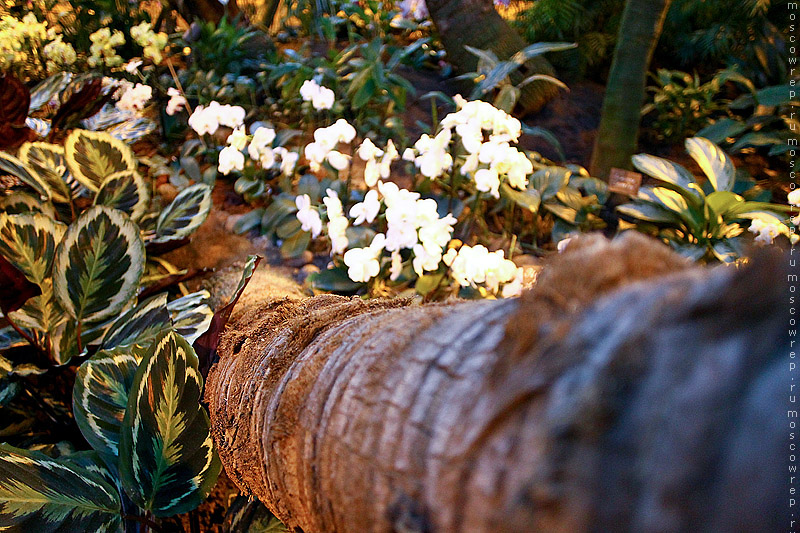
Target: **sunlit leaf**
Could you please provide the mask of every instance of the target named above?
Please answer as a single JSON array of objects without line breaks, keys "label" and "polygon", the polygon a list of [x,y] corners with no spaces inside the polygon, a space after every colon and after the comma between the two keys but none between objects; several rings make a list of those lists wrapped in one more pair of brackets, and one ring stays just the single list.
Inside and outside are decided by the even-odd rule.
[{"label": "sunlit leaf", "polygon": [[97,192],[106,178],[115,173],[126,170],[135,171],[137,166],[135,157],[131,149],[124,143],[106,133],[81,130],[73,130],[67,138],[64,149],[66,162],[72,176],[89,190]]},{"label": "sunlit leaf", "polygon": [[156,235],[152,242],[164,242],[188,237],[204,222],[208,215],[212,204],[211,194],[212,188],[204,184],[195,184],[181,191],[171,203],[161,212],[156,225]]},{"label": "sunlit leaf", "polygon": [[100,186],[94,201],[95,205],[104,205],[125,212],[135,221],[139,220],[146,212],[150,202],[150,195],[148,187],[141,175],[135,171],[124,170],[109,175]]},{"label": "sunlit leaf", "polygon": [[696,161],[707,177],[715,191],[732,190],[735,183],[735,168],[729,156],[721,149],[709,140],[702,137],[689,138],[685,140],[686,149],[690,156]]}]

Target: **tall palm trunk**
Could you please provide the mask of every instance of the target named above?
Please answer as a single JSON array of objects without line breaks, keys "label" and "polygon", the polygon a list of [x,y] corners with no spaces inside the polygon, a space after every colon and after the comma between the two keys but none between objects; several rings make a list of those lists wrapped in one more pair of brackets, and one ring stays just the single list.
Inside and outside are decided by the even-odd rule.
[{"label": "tall palm trunk", "polygon": [[631,156],[635,153],[641,116],[640,111],[644,101],[647,70],[660,35],[671,0],[628,0],[625,6],[603,104],[601,120],[591,159],[590,171],[593,176],[607,179],[611,167],[629,168]]},{"label": "tall palm trunk", "polygon": [[[436,25],[449,60],[460,73],[476,71],[477,58],[464,48],[464,44],[480,49],[490,49],[501,59],[506,59],[529,44],[515,32],[495,10],[491,0],[427,0],[427,6],[431,17]],[[533,112],[539,109],[551,98],[557,94],[558,88],[550,82],[533,82],[523,88],[519,101],[520,107],[526,112]],[[553,75],[554,70],[547,60],[540,56],[527,62],[525,76],[537,73]]]}]

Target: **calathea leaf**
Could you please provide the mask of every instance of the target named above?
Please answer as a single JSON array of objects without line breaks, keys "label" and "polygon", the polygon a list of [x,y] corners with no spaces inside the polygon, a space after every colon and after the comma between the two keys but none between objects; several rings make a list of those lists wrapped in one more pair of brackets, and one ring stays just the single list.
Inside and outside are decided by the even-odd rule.
[{"label": "calathea leaf", "polygon": [[44,214],[51,218],[55,219],[56,215],[53,206],[50,202],[42,202],[39,196],[31,192],[24,190],[16,190],[10,194],[0,198],[0,212],[10,215],[40,213]]},{"label": "calathea leaf", "polygon": [[101,344],[102,348],[107,349],[134,343],[141,343],[152,338],[159,333],[171,327],[170,313],[167,307],[167,296],[165,292],[154,296],[140,303],[135,307],[124,314],[112,324],[105,334]]},{"label": "calathea leaf", "polygon": [[199,336],[206,332],[211,324],[214,313],[209,304],[210,298],[210,293],[206,290],[190,294],[184,297],[174,300],[166,305],[172,316],[172,321],[174,329],[192,345]]},{"label": "calathea leaf", "polygon": [[102,78],[90,75],[76,78],[68,84],[60,94],[61,105],[52,120],[52,129],[57,130],[69,127],[77,121],[81,119],[90,117],[99,111],[112,97],[113,92],[109,88],[104,87]]},{"label": "calathea leaf", "polygon": [[100,351],[84,362],[78,369],[73,390],[73,412],[80,431],[94,450],[114,457],[118,456],[122,425],[136,371],[149,346],[135,345]]},{"label": "calathea leaf", "polygon": [[67,169],[65,161],[63,148],[57,145],[42,142],[24,143],[20,148],[19,159],[40,178],[47,183],[54,201],[66,203],[70,201],[71,195],[70,189],[65,180]]},{"label": "calathea leaf", "polygon": [[0,151],[0,170],[17,178],[23,183],[29,186],[44,200],[50,200],[51,196],[51,191],[47,183],[41,178],[21,160],[7,153]]},{"label": "calathea leaf", "polygon": [[0,253],[19,269],[28,279],[39,287],[40,294],[27,300],[17,311],[11,313],[11,317],[17,324],[47,333],[53,330],[64,316],[54,297],[51,273],[56,247],[67,227],[42,214],[12,215],[0,214]]},{"label": "calathea leaf", "polygon": [[37,532],[62,531],[121,531],[122,527],[120,498],[117,489],[101,475],[66,458],[52,459],[43,454],[20,449],[0,443],[0,529]]},{"label": "calathea leaf", "polygon": [[141,175],[137,171],[124,170],[112,174],[105,179],[101,185],[94,200],[95,205],[103,205],[117,209],[126,213],[135,221],[139,220],[145,213],[150,201],[150,195],[147,185]]},{"label": "calathea leaf", "polygon": [[116,314],[131,300],[138,288],[144,268],[144,245],[137,226],[122,212],[103,206],[94,206],[86,211],[70,226],[56,251],[54,267],[54,286],[57,299],[67,313],[78,321],[96,322]]},{"label": "calathea leaf", "polygon": [[173,330],[158,336],[140,364],[135,376],[123,422],[120,450],[120,472],[123,488],[133,502],[157,516],[168,516],[188,511],[196,507],[208,494],[215,483],[220,469],[220,463],[213,447],[208,416],[200,404],[203,383],[197,367],[197,358],[191,346]]},{"label": "calathea leaf", "polygon": [[171,203],[161,212],[156,225],[156,235],[152,242],[165,242],[171,240],[186,238],[194,232],[205,220],[208,215],[212,204],[211,195],[212,189],[206,184],[196,184],[181,191]]},{"label": "calathea leaf", "polygon": [[137,164],[136,159],[131,149],[124,143],[105,133],[80,130],[73,130],[67,138],[65,145],[65,159],[71,175],[80,183],[92,192],[97,192],[105,179],[116,172],[127,170],[132,171],[136,170]]},{"label": "calathea leaf", "polygon": [[52,101],[57,99],[58,95],[66,86],[72,78],[72,73],[60,72],[49,77],[38,84],[31,90],[30,101],[30,106],[29,113],[37,110],[41,108]]}]

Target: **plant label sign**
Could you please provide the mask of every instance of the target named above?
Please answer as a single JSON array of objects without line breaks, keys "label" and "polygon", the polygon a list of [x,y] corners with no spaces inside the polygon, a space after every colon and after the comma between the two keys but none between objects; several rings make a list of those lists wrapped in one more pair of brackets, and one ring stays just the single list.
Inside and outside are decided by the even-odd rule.
[{"label": "plant label sign", "polygon": [[617,168],[612,168],[610,172],[608,189],[609,191],[630,196],[637,196],[642,180],[642,174]]}]

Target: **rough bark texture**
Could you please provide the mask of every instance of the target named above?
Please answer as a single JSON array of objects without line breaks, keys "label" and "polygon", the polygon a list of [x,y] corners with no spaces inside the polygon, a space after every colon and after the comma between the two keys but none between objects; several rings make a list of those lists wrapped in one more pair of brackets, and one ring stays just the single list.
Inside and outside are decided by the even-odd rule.
[{"label": "rough bark texture", "polygon": [[627,0],[623,14],[603,104],[601,119],[593,150],[590,167],[590,174],[607,180],[612,167],[631,169],[631,158],[634,154],[637,146],[642,107],[644,103],[647,71],[660,35],[671,0]]},{"label": "rough bark texture", "polygon": [[332,296],[274,301],[244,310],[222,341],[220,361],[209,376],[206,390],[215,441],[228,474],[244,491],[257,497],[295,531],[313,532],[746,531],[777,531],[784,514],[788,364],[786,259],[766,256],[743,268],[694,269],[660,245],[633,234],[610,244],[597,239],[581,239],[542,271],[535,287],[518,300],[462,302],[417,306],[403,300],[367,302]]},{"label": "rough bark texture", "polygon": [[[437,27],[442,43],[447,53],[447,58],[461,74],[475,71],[478,63],[477,57],[465,49],[464,45],[491,50],[501,59],[506,59],[529,44],[510,27],[496,11],[491,0],[428,0],[426,3],[432,19]],[[558,88],[552,83],[537,81],[526,85],[523,89],[518,104],[524,112],[536,112],[558,93]],[[524,74],[512,74],[512,81],[518,83],[528,76],[535,73],[554,75],[554,70],[547,60],[542,57],[536,57],[525,64]]]}]

